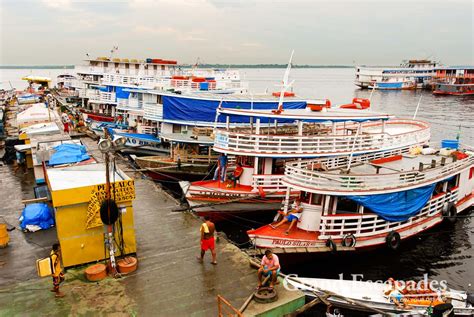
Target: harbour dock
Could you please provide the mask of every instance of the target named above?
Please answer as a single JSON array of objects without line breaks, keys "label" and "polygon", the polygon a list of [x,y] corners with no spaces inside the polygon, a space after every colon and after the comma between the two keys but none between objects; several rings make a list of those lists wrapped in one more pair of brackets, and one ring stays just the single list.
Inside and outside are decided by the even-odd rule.
[{"label": "harbour dock", "polygon": [[[51,246],[57,240],[55,228],[34,233],[22,233],[18,227],[10,233],[10,245],[4,249],[0,249],[0,283],[2,287],[0,299],[0,315],[68,315],[89,314],[99,311],[105,314],[132,315],[191,316],[214,316],[218,315],[217,295],[221,295],[235,307],[240,307],[252,292],[257,283],[256,271],[249,266],[249,258],[235,246],[223,238],[219,238],[217,243],[218,265],[212,265],[208,253],[203,264],[197,262],[196,257],[199,253],[199,234],[200,220],[188,213],[180,213],[171,211],[177,206],[177,202],[162,190],[152,181],[142,177],[142,174],[130,172],[131,168],[122,161],[119,165],[131,177],[135,179],[136,198],[134,202],[135,226],[137,244],[138,270],[119,279],[107,278],[99,283],[87,282],[83,274],[84,266],[67,270],[65,282],[60,286],[66,297],[57,300],[49,290],[52,286],[51,278],[40,278],[36,276],[35,263],[36,259],[48,256]],[[13,176],[12,167],[4,165],[0,167],[2,188],[8,201],[0,207],[5,219],[10,225],[17,226],[19,216],[23,207],[22,200],[33,198],[34,178],[31,171],[26,175]],[[87,146],[89,152],[100,162],[102,157],[96,146],[96,141],[83,137],[82,142]]]}]

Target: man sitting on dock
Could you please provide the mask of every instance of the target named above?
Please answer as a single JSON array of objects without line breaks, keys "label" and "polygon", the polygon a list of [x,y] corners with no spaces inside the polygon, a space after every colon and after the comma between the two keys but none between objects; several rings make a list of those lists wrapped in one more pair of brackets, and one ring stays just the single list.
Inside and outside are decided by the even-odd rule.
[{"label": "man sitting on dock", "polygon": [[215,246],[215,239],[214,237],[215,227],[214,223],[209,220],[211,219],[207,216],[204,217],[205,221],[201,226],[200,230],[201,234],[201,253],[199,258],[198,256],[198,262],[202,263],[206,251],[209,249],[211,250],[212,260],[211,264],[217,265]]},{"label": "man sitting on dock", "polygon": [[280,266],[278,256],[272,253],[272,251],[267,249],[262,259],[260,267],[258,271],[258,285],[257,289],[262,287],[263,280],[263,276],[271,276],[270,288],[273,288],[276,282],[278,275],[280,271]]},{"label": "man sitting on dock", "polygon": [[285,232],[286,235],[288,235],[290,231],[299,220],[301,216],[303,208],[301,207],[299,199],[296,199],[290,208],[291,208],[289,212],[287,212],[283,219],[281,221],[274,225],[269,225],[274,229],[275,229],[284,224],[288,222],[290,222],[290,224],[288,228]]},{"label": "man sitting on dock", "polygon": [[233,188],[237,187],[236,186],[237,180],[239,180],[244,170],[241,164],[242,163],[237,163],[236,167],[233,173],[228,176],[229,180],[233,181]]}]

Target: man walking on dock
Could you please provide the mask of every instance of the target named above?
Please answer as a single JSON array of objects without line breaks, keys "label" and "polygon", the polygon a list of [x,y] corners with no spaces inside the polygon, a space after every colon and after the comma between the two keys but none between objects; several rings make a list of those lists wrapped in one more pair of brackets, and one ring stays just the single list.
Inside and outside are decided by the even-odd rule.
[{"label": "man walking on dock", "polygon": [[198,262],[202,263],[206,250],[210,249],[212,256],[212,260],[211,264],[215,265],[217,264],[215,246],[215,239],[214,237],[215,227],[214,223],[209,220],[211,219],[207,216],[204,217],[205,221],[200,227],[201,239],[200,241],[201,245],[201,253],[199,258],[198,256]]}]

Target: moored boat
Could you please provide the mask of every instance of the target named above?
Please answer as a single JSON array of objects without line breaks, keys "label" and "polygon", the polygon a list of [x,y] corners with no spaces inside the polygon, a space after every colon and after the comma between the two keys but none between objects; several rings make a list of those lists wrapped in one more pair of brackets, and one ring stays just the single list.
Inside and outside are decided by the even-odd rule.
[{"label": "moored boat", "polygon": [[[352,280],[293,277],[290,276],[284,280],[288,288],[302,290],[308,297],[313,298],[319,296],[330,295],[325,297],[328,302],[337,307],[368,312],[381,311],[385,315],[410,316],[432,316],[429,312],[433,310],[435,306],[440,305],[438,310],[445,308],[445,313],[450,314],[452,309],[455,316],[472,316],[474,313],[474,294],[463,291],[446,288],[431,291],[427,293],[425,289],[429,287],[424,286],[425,281],[417,282],[413,281],[414,285],[420,285],[422,289],[418,295],[416,289],[410,294],[404,294],[401,299],[401,303],[396,305],[387,294],[387,289],[391,288],[390,283],[379,281],[375,282]],[[412,281],[404,283],[406,285]]]},{"label": "moored boat", "polygon": [[459,67],[444,67],[436,69],[436,75],[433,80],[433,94],[438,95],[444,95],[461,96],[474,95],[474,66],[461,66]]},{"label": "moored boat", "polygon": [[389,152],[345,157],[297,161],[288,163],[282,181],[288,187],[283,215],[290,210],[291,199],[289,193],[293,190],[301,190],[301,206],[295,228],[289,229],[290,222],[282,223],[278,226],[271,224],[247,232],[258,248],[273,248],[278,252],[293,252],[297,253],[353,251],[384,246],[393,249],[398,249],[402,240],[410,238],[443,222],[455,222],[458,214],[470,208],[474,203],[474,153],[471,148],[456,150],[444,148],[439,151],[433,149],[413,150],[409,153],[395,155]]},{"label": "moored boat", "polygon": [[398,66],[356,66],[356,77],[355,84],[361,88],[366,88],[386,90],[399,90],[423,88],[428,88],[435,73],[435,69],[439,64],[436,62],[429,60],[410,60],[404,62]]},{"label": "moored boat", "polygon": [[[294,198],[300,194],[300,189],[287,191],[288,187],[282,181],[285,161],[300,158],[329,157],[385,151],[408,151],[411,146],[427,143],[430,136],[429,126],[424,122],[412,120],[391,119],[391,115],[363,110],[327,108],[325,101],[313,101],[307,109],[289,109],[279,112],[275,110],[252,110],[219,108],[216,122],[225,122],[226,127],[215,129],[214,151],[235,156],[235,162],[240,163],[243,171],[236,184],[218,179],[192,183],[182,182],[180,184],[191,208],[201,214],[208,212],[254,211],[276,210],[280,208],[281,202],[285,195]],[[233,170],[236,166],[229,163],[229,170]],[[322,109],[314,111],[310,109]]]},{"label": "moored boat", "polygon": [[170,144],[170,151],[169,155],[161,156],[143,156],[134,158],[137,165],[149,176],[153,179],[159,181],[196,181],[210,178],[215,167],[215,162],[217,158],[216,153],[212,151],[213,140],[208,135],[200,135],[194,134],[190,135],[172,134],[165,134],[161,136],[162,140]]}]

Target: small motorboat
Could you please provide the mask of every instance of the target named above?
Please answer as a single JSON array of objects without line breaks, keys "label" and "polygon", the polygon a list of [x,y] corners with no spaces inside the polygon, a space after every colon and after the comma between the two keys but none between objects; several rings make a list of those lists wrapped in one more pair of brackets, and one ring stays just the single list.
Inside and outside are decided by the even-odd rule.
[{"label": "small motorboat", "polygon": [[285,281],[287,288],[296,288],[302,290],[309,298],[314,298],[325,295],[330,295],[325,299],[336,307],[369,312],[372,313],[377,312],[385,314],[406,314],[420,316],[430,316],[437,305],[447,307],[454,310],[456,316],[474,316],[474,295],[467,292],[450,289],[441,290],[433,292],[428,295],[424,294],[424,299],[428,296],[432,296],[433,300],[427,301],[414,295],[402,295],[405,297],[400,301],[405,305],[397,305],[386,295],[387,289],[387,284],[380,281],[376,282],[364,281],[311,278],[305,278],[286,276]]}]

